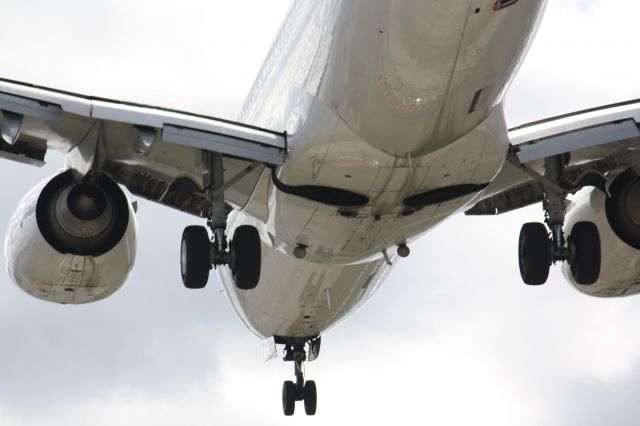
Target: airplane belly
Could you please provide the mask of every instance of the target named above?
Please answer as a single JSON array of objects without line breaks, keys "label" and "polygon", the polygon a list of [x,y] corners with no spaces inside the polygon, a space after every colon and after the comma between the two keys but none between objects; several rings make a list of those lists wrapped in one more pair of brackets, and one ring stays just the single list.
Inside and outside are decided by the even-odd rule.
[{"label": "airplane belly", "polygon": [[[241,290],[236,287],[229,268],[219,268],[218,273],[226,293],[237,314],[249,329],[260,337],[280,336],[295,337],[315,336],[335,325],[360,306],[377,288],[390,268],[384,261],[380,259],[349,265],[323,264],[296,258],[262,242],[262,268],[260,281],[257,287],[251,290]],[[249,216],[237,212],[230,220],[230,228],[247,223],[254,223]]]},{"label": "airplane belly", "polygon": [[[303,196],[271,186],[269,193],[269,214],[266,218],[267,230],[274,238],[274,246],[291,255],[298,244],[307,247],[307,260],[322,263],[355,263],[382,256],[383,250],[394,250],[397,245],[411,241],[446,218],[473,203],[501,168],[505,158],[508,142],[502,107],[497,108],[477,126],[462,137],[437,151],[423,156],[398,158],[375,148],[363,140],[330,110],[318,102],[311,112],[307,127],[294,137],[289,158],[276,175],[279,181],[311,188]],[[326,187],[346,190],[364,198],[366,203],[355,206],[340,205],[340,200],[320,202],[313,199],[313,190]]]},{"label": "airplane belly", "polygon": [[[260,230],[263,257],[261,281],[253,291],[237,290],[227,268],[218,271],[229,299],[244,323],[258,336],[315,336],[343,319],[373,292],[389,269],[386,260],[395,258],[396,245],[409,242],[476,201],[503,165],[509,143],[501,100],[532,39],[544,7],[544,1],[517,1],[497,11],[493,1],[473,0],[450,2],[415,0],[398,1],[338,0],[295,3],[244,105],[240,120],[259,126],[285,129],[288,133],[288,156],[285,164],[272,172],[264,171],[247,205],[230,219],[229,235],[238,224],[252,224]],[[305,248],[304,259],[294,257],[294,248]]]},{"label": "airplane belly", "polygon": [[479,124],[499,102],[526,50],[532,31],[538,21],[544,2],[532,1],[521,2],[500,10],[492,10],[493,2],[474,0],[447,2],[415,0],[392,2],[375,2],[360,0],[344,4],[320,97],[335,109],[342,120],[364,140],[386,153],[406,157],[408,153],[418,156],[433,152],[456,140]]},{"label": "airplane belly", "polygon": [[[314,169],[314,156],[324,150],[316,145],[302,143],[293,148],[289,159],[281,171],[280,178],[289,182],[319,182],[313,178],[322,175],[325,167],[332,171],[321,184],[336,184],[329,179],[342,179],[347,171],[355,182],[348,188],[366,195],[370,202],[357,208],[345,208],[315,201],[279,190],[272,184],[270,172],[264,172],[257,190],[243,212],[235,212],[230,216],[228,234],[233,236],[233,229],[242,223],[258,227],[262,242],[262,265],[261,280],[255,289],[246,291],[235,288],[229,268],[220,268],[218,272],[232,305],[247,327],[259,336],[266,337],[275,335],[291,337],[314,336],[343,320],[374,292],[389,269],[383,251],[389,260],[395,259],[396,244],[410,242],[454,213],[467,207],[480,195],[484,184],[491,181],[503,163],[508,142],[502,109],[498,108],[473,131],[435,153],[415,159],[399,159],[377,150],[356,137],[346,138],[347,127],[318,106],[324,112],[311,114],[318,129],[334,129],[325,134],[340,135],[339,141],[350,140],[356,150],[342,158],[330,149],[323,153],[324,160]],[[408,205],[405,201],[437,188],[458,187],[471,184],[473,191],[424,205]],[[292,251],[299,245],[306,247],[306,257],[298,260]],[[373,178],[369,176],[371,164],[375,164]],[[364,159],[368,165],[358,164],[357,158]],[[358,175],[361,167],[365,172],[364,179]],[[254,213],[259,210],[265,211],[261,216]]]}]

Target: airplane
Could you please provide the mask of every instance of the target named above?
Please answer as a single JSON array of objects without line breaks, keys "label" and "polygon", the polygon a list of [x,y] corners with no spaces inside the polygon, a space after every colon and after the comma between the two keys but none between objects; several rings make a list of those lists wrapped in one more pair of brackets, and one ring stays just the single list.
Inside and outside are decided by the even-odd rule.
[{"label": "airplane", "polygon": [[[167,109],[91,97],[9,80],[0,81],[2,157],[39,166],[48,148],[67,152],[68,169],[35,187],[22,201],[7,232],[6,259],[9,273],[19,286],[37,298],[60,303],[86,303],[106,298],[123,285],[135,261],[135,209],[117,184],[125,185],[131,193],[205,219],[212,237],[204,226],[186,227],[181,244],[181,271],[185,287],[202,289],[215,266],[235,310],[248,328],[263,339],[272,355],[275,343],[285,345],[285,360],[294,362],[295,380],[283,384],[283,412],[292,415],[297,401],[304,401],[306,414],[316,413],[316,383],[303,377],[303,363],[318,357],[321,335],[363,304],[382,281],[396,257],[409,255],[409,243],[454,213],[495,214],[543,201],[546,223],[524,224],[519,239],[520,270],[525,284],[543,284],[552,263],[563,262],[563,272],[578,289],[591,295],[614,296],[636,293],[634,268],[619,267],[620,260],[634,259],[637,236],[632,199],[635,188],[634,150],[638,129],[638,102],[624,103],[549,119],[508,130],[503,118],[502,97],[530,45],[545,4],[512,0],[446,5],[406,2],[294,3],[236,123]],[[581,195],[568,205],[567,194]]]}]

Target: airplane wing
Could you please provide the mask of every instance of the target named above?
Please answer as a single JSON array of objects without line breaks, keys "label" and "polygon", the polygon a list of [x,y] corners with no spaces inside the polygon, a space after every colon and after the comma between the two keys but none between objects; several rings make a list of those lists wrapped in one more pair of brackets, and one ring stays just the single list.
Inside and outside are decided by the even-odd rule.
[{"label": "airplane wing", "polygon": [[92,170],[105,171],[135,194],[156,202],[199,216],[204,216],[207,202],[202,186],[203,178],[203,151],[222,154],[225,172],[225,200],[236,207],[244,205],[250,196],[264,166],[277,166],[284,162],[287,150],[287,133],[273,131],[226,120],[156,107],[76,94],[4,79],[0,79],[0,97],[1,125],[0,157],[38,166],[44,164],[46,150],[53,149],[67,153],[69,165],[82,175]]},{"label": "airplane wing", "polygon": [[[545,187],[555,189],[560,192],[573,193],[585,186],[595,186],[607,192],[605,174],[640,164],[638,156],[640,143],[640,100],[634,100],[559,116],[527,124],[509,130],[510,144],[507,161],[498,175],[487,188],[481,200],[465,212],[468,215],[494,215],[510,211],[542,201]],[[567,166],[563,182],[557,185],[544,177],[544,159],[559,155],[563,156]]]}]

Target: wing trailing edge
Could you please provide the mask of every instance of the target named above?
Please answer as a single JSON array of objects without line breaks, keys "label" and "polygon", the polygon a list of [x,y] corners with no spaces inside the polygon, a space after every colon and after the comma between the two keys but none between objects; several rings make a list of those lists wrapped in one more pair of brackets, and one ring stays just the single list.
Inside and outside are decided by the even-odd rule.
[{"label": "wing trailing edge", "polygon": [[469,215],[494,215],[510,211],[542,201],[544,196],[544,187],[550,183],[544,180],[544,160],[549,157],[561,155],[566,158],[566,178],[559,190],[571,193],[584,186],[595,186],[606,191],[603,175],[613,171],[640,165],[640,159],[636,153],[640,143],[640,99],[571,113],[526,124],[509,130],[510,145],[506,161],[501,171],[487,189],[483,198],[465,213]]}]

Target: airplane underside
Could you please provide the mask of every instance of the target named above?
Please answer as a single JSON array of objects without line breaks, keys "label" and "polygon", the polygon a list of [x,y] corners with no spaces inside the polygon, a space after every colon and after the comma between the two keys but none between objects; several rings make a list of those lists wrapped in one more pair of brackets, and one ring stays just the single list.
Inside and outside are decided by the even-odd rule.
[{"label": "airplane underside", "polygon": [[[304,400],[306,414],[315,414],[316,383],[304,379],[302,362],[318,357],[321,334],[356,310],[377,289],[397,256],[408,256],[410,242],[451,215],[472,206],[502,168],[509,142],[500,101],[526,50],[541,14],[542,4],[512,1],[498,6],[472,0],[460,3],[350,1],[295,2],[243,108],[241,124],[89,98],[74,97],[37,88],[10,88],[4,115],[3,137],[15,146],[6,155],[38,161],[39,150],[51,147],[69,152],[69,171],[34,190],[17,211],[7,236],[9,273],[20,286],[38,298],[65,303],[85,303],[108,296],[120,287],[133,267],[135,251],[135,215],[129,202],[119,203],[120,193],[108,190],[114,181],[125,185],[133,193],[206,219],[206,226],[196,225],[184,229],[181,245],[181,274],[186,288],[204,288],[211,269],[216,267],[232,305],[247,327],[257,335],[285,347],[285,360],[294,362],[296,381],[283,384],[283,411],[292,415],[297,400]],[[33,261],[29,248],[38,246],[51,259],[42,270],[30,271],[25,264]],[[123,259],[120,269],[107,269],[113,258]],[[45,96],[48,103],[32,103],[31,97]],[[124,221],[118,211],[128,211],[129,221]],[[61,136],[43,147],[53,133]],[[49,215],[57,221],[38,220]]]},{"label": "airplane underside", "polygon": [[106,298],[123,285],[133,267],[136,250],[135,208],[118,185],[123,184],[134,194],[198,217],[205,224],[186,227],[181,240],[181,275],[186,288],[203,288],[215,268],[234,310],[249,329],[265,341],[273,357],[276,345],[284,345],[284,360],[294,363],[295,380],[283,383],[283,412],[293,415],[296,401],[303,401],[306,414],[316,413],[317,393],[315,381],[305,379],[303,364],[319,356],[321,335],[359,308],[380,286],[391,267],[410,254],[410,243],[455,213],[493,215],[542,201],[546,222],[524,224],[519,239],[520,272],[526,285],[544,284],[552,263],[561,262],[567,279],[578,289],[593,296],[622,296],[640,292],[640,228],[635,199],[640,187],[635,149],[640,139],[640,107],[635,102],[569,115],[508,131],[503,114],[503,96],[530,44],[544,9],[544,2],[510,0],[449,2],[347,0],[294,3],[236,122],[159,108],[89,97],[0,79],[1,134],[0,157],[40,165],[48,148],[67,152],[67,169],[30,190],[17,209],[6,232],[6,262],[11,278],[31,296],[58,303],[86,303]]},{"label": "airplane underside", "polygon": [[[319,336],[360,307],[379,286],[398,256],[408,256],[410,242],[449,216],[472,206],[499,172],[505,160],[509,142],[500,99],[530,40],[528,36],[539,20],[542,4],[519,5],[511,10],[492,9],[474,2],[446,5],[416,1],[397,3],[357,1],[349,2],[325,2],[315,8],[295,3],[247,101],[240,120],[261,126],[288,129],[288,160],[278,169],[264,170],[248,203],[230,217],[229,230],[249,225],[261,230],[262,277],[259,285],[249,292],[236,288],[230,269],[218,269],[226,293],[240,318],[257,336],[285,345],[285,360],[295,361],[296,384],[283,384],[283,411],[288,415],[293,413],[292,400],[306,400],[300,362],[316,341],[319,351]],[[308,41],[303,46],[295,42],[302,36]]]}]

